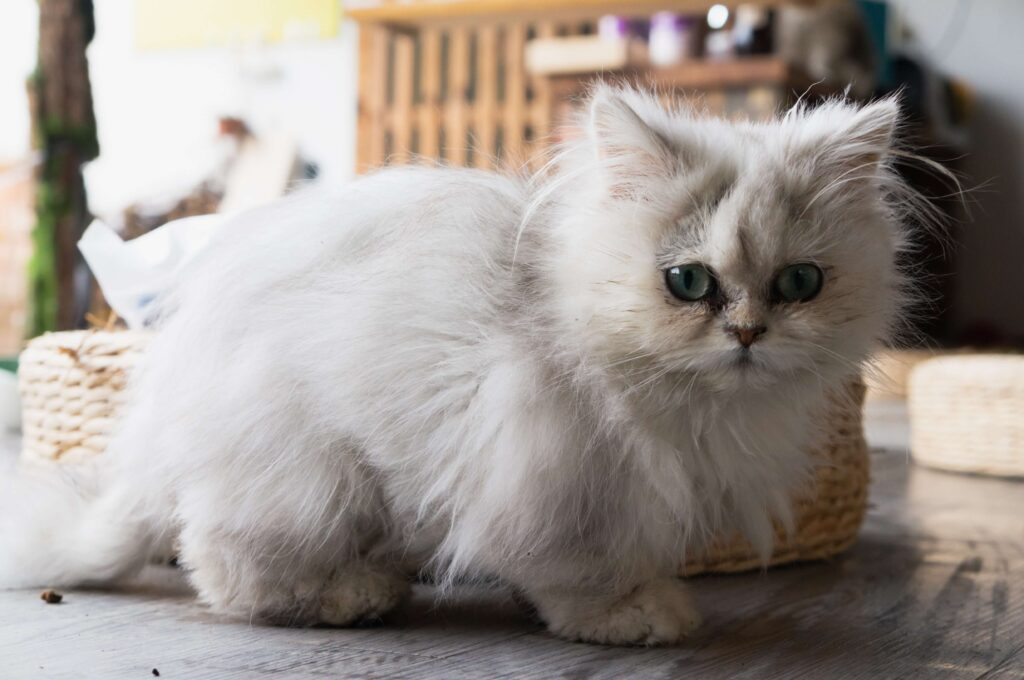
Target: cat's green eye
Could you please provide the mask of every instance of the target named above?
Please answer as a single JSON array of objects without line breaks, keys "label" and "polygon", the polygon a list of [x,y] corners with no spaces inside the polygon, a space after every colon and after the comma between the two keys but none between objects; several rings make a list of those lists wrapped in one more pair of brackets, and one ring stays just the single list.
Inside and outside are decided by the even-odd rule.
[{"label": "cat's green eye", "polygon": [[672,295],[681,300],[693,302],[707,298],[714,294],[716,287],[716,281],[713,275],[707,268],[700,264],[686,264],[669,268],[665,272],[666,284]]},{"label": "cat's green eye", "polygon": [[787,302],[806,302],[817,296],[822,289],[824,278],[822,270],[815,265],[808,263],[801,263],[786,267],[777,276],[774,286],[778,298]]}]

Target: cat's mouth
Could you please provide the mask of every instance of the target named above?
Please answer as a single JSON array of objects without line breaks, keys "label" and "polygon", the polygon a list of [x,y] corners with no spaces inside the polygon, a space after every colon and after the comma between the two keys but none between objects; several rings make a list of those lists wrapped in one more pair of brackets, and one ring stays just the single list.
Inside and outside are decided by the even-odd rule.
[{"label": "cat's mouth", "polygon": [[691,364],[685,368],[688,373],[696,372],[702,375],[704,380],[720,389],[764,388],[773,384],[788,371],[786,365],[780,365],[774,352],[761,348],[746,348],[733,346],[728,348],[723,348],[713,354],[704,354],[704,360],[696,365]]},{"label": "cat's mouth", "polygon": [[737,348],[729,353],[728,359],[725,365],[726,373],[730,375],[726,380],[733,381],[738,381],[737,385],[750,387],[763,386],[768,383],[774,382],[776,375],[771,361],[760,351],[749,348]]},{"label": "cat's mouth", "polygon": [[760,372],[771,368],[771,363],[762,351],[741,347],[737,347],[723,350],[715,356],[715,361],[706,366],[708,370],[722,372],[727,374],[739,371],[743,373]]},{"label": "cat's mouth", "polygon": [[744,375],[757,372],[762,372],[769,368],[769,364],[764,359],[762,354],[750,348],[740,347],[731,352],[730,361],[730,368],[740,371]]},{"label": "cat's mouth", "polygon": [[755,363],[752,350],[748,348],[738,348],[734,359],[733,360],[734,365],[744,370],[754,367]]}]

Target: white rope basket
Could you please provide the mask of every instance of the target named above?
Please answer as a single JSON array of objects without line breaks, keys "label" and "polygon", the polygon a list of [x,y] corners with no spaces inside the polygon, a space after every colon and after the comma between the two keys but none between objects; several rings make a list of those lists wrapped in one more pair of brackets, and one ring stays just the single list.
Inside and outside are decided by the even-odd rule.
[{"label": "white rope basket", "polygon": [[1024,476],[1024,355],[1000,354],[962,354],[933,358],[919,364],[911,373],[908,405],[911,425],[911,449],[913,458],[924,465],[946,470],[1003,476]]},{"label": "white rope basket", "polygon": [[939,353],[935,350],[923,349],[886,349],[878,352],[871,358],[870,369],[866,374],[867,396],[868,400],[901,400],[907,398],[909,386],[909,377],[915,366],[922,362],[934,357]]},{"label": "white rope basket", "polygon": [[129,370],[136,364],[150,337],[149,333],[126,331],[73,331],[46,334],[32,340],[20,356],[18,374],[22,404],[23,458],[30,461],[72,461],[102,453],[107,447],[109,436],[125,402],[125,387]]}]

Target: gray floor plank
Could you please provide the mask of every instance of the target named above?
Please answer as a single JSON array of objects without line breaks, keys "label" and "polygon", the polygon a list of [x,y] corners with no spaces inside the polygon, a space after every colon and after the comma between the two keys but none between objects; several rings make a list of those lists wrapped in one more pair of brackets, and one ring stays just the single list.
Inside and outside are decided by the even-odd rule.
[{"label": "gray floor plank", "polygon": [[156,667],[164,678],[343,677],[366,678],[758,678],[932,678],[1024,680],[1024,483],[935,472],[911,465],[905,452],[906,428],[902,406],[870,406],[870,438],[881,447],[872,456],[872,505],[859,542],[848,554],[831,562],[790,566],[759,573],[691,579],[695,596],[706,617],[705,627],[685,645],[668,649],[626,649],[567,643],[550,636],[503,591],[463,588],[447,601],[435,602],[429,587],[417,586],[413,600],[380,627],[349,630],[265,628],[216,618],[194,601],[179,572],[155,567],[118,592],[72,591],[61,605],[44,605],[36,591],[0,592],[0,678],[147,678]]}]

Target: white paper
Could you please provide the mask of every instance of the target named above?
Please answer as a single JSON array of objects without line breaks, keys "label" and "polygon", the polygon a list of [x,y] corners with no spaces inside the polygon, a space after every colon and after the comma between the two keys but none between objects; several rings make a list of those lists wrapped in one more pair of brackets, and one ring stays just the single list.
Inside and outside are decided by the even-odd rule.
[{"label": "white paper", "polygon": [[86,230],[77,245],[97,280],[110,306],[133,329],[143,328],[152,314],[152,302],[173,284],[185,264],[206,245],[212,235],[225,220],[224,215],[202,215],[175,220],[130,241],[124,241],[106,224],[96,219]]}]

